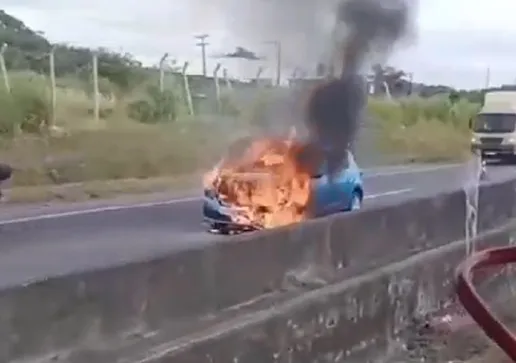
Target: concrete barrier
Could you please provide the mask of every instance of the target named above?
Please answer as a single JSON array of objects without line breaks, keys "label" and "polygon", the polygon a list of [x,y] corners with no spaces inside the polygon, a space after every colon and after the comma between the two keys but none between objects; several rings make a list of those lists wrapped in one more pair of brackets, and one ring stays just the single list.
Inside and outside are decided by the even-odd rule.
[{"label": "concrete barrier", "polygon": [[[465,245],[462,240],[419,253],[401,261],[383,266],[363,274],[311,291],[270,307],[239,316],[193,335],[163,344],[129,358],[132,362],[159,363],[179,362],[212,363],[234,362],[245,363],[306,362],[405,362],[409,358],[405,337],[406,330],[419,322],[427,322],[430,315],[448,308],[455,301],[454,280],[455,269],[465,255]],[[484,248],[510,244],[516,235],[516,223],[504,229],[486,234],[477,241],[477,247]],[[500,290],[500,284],[489,284],[489,290],[484,286],[484,293]]]},{"label": "concrete barrier", "polygon": [[[327,299],[326,305],[316,306],[324,311],[326,306],[336,306],[360,291],[367,296],[379,289],[378,281],[389,282],[385,277],[371,284],[356,285],[357,291],[349,288],[334,300],[320,291],[338,291],[354,281],[364,281],[362,274],[440,247],[448,248],[450,241],[462,240],[464,232],[465,198],[462,190],[345,215],[338,215],[286,228],[235,237],[199,250],[187,250],[152,260],[135,262],[126,265],[41,281],[0,291],[0,362],[37,357],[39,363],[45,355],[50,361],[89,362],[114,362],[121,355],[134,356],[136,351],[152,351],[151,347],[185,336],[207,327],[225,323],[249,310],[255,312],[272,303],[282,304],[295,310],[306,306],[293,304],[308,295]],[[509,222],[516,214],[516,180],[507,180],[502,183],[486,186],[481,194],[480,230],[485,231]],[[389,309],[380,298],[379,309]],[[188,357],[182,355],[178,362],[189,362]],[[268,313],[263,313],[260,317],[266,319]]]}]

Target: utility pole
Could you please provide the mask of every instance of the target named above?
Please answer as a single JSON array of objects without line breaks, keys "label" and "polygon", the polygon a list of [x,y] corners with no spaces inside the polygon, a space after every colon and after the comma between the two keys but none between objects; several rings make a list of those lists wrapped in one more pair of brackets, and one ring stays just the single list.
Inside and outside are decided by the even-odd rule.
[{"label": "utility pole", "polygon": [[485,89],[488,89],[490,85],[491,72],[490,67],[487,67],[485,77]]},{"label": "utility pole", "polygon": [[281,69],[282,65],[281,63],[282,53],[282,49],[281,44],[278,40],[276,43],[275,41],[276,51],[276,65],[277,69],[276,80],[276,84],[279,88],[281,81]]},{"label": "utility pole", "polygon": [[275,41],[268,41],[264,43],[272,45],[275,47],[276,53],[276,85],[279,86],[281,82],[281,77],[282,57],[282,49],[281,42],[277,40],[273,40]]},{"label": "utility pole", "polygon": [[206,46],[210,44],[206,42],[206,38],[210,37],[209,36],[208,34],[201,34],[203,35],[198,35],[194,37],[200,41],[195,45],[201,47],[202,62],[202,66],[203,76],[205,77],[207,76],[206,55]]}]

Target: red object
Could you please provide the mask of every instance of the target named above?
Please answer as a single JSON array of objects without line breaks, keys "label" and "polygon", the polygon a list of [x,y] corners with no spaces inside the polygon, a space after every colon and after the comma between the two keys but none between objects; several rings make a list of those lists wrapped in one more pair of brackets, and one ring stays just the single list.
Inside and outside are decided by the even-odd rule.
[{"label": "red object", "polygon": [[489,267],[495,267],[516,262],[516,247],[505,247],[489,249],[475,253],[460,264],[456,272],[456,289],[459,300],[467,311],[479,326],[483,329],[487,336],[493,340],[515,363],[516,361],[516,336],[498,319],[494,315],[485,302],[476,291],[473,282],[475,276],[475,272],[482,268]]}]

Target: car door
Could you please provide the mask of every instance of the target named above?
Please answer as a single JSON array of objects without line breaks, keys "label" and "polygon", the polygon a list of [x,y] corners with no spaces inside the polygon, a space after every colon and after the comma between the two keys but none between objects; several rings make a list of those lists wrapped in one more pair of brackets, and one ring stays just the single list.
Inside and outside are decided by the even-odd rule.
[{"label": "car door", "polygon": [[327,215],[331,213],[332,190],[332,186],[329,180],[326,168],[326,164],[322,164],[318,170],[311,176],[312,180],[312,210],[315,217],[321,217]]},{"label": "car door", "polygon": [[332,200],[330,206],[332,214],[349,209],[352,195],[356,184],[356,179],[358,171],[357,166],[352,153],[348,151],[348,159],[342,168],[335,174],[334,181],[331,185],[329,192],[331,195],[327,197]]}]

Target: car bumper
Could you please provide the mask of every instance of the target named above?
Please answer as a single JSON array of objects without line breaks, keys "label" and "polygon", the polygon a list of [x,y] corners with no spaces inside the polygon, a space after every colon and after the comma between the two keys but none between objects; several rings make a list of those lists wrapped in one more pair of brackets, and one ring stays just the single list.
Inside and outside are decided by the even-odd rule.
[{"label": "car bumper", "polygon": [[471,150],[474,152],[480,152],[484,156],[508,156],[516,154],[516,145],[504,145],[502,144],[498,145],[476,144],[471,145]]},{"label": "car bumper", "polygon": [[203,222],[212,228],[215,224],[218,228],[224,226],[230,230],[241,231],[247,231],[256,230],[257,228],[247,224],[235,223],[231,216],[231,208],[223,206],[215,199],[207,197],[204,197],[203,206]]}]

